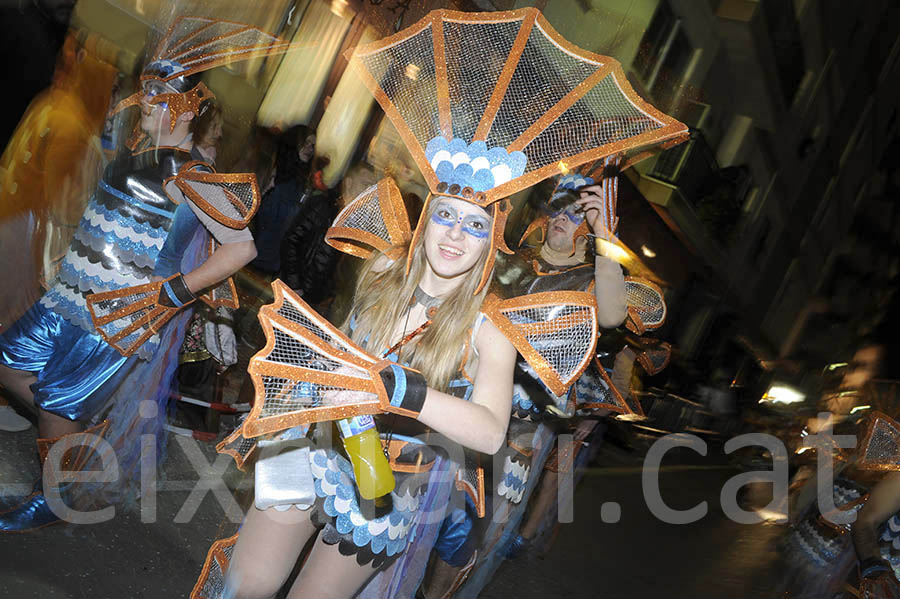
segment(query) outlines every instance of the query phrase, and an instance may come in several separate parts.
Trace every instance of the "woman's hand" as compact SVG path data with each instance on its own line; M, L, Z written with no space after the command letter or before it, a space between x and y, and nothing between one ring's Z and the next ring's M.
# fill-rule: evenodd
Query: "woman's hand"
M322 397L323 403L327 405L351 405L369 403L378 403L378 398L376 394L358 390L350 389L340 389L330 388L321 393ZM359 369L350 367L345 365L342 365L330 373L333 374L363 379L365 374Z

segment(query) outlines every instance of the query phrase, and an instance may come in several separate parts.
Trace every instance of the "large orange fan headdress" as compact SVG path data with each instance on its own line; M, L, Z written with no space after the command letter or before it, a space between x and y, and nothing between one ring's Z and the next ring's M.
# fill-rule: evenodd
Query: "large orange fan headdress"
M580 165L614 155L630 159L659 144L674 144L687 138L687 127L644 102L631 88L617 60L582 50L563 39L535 8L526 8L509 12L471 13L437 10L397 34L355 50L351 62L399 132L430 188L423 213L434 195L456 197L487 209L493 215L490 255L482 274L481 287L486 283L492 269L495 249L511 253L502 236L509 208L505 198L537 182ZM423 225L420 220L412 241L421 235Z

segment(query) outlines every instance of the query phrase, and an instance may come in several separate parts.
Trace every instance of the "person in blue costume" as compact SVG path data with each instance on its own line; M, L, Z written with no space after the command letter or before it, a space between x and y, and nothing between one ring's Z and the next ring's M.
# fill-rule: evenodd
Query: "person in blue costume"
M900 592L898 581L900 577L900 472L893 472L888 474L874 486L865 505L861 508L851 530L851 536L858 561L858 575L860 583L875 588L882 586L895 589L895 598ZM879 598L878 594L873 593L873 598Z
M812 502L790 527L779 544L784 573L777 590L785 596L797 599L866 597L872 599L897 599L900 595L900 471L900 457L895 440L900 433L900 423L883 413L873 412L868 418L867 431L855 452L838 456L833 487L832 506L826 508L819 503L820 498ZM819 483L812 478L807 484L814 487Z
M30 310L0 337L0 384L23 401L35 404L39 412L39 447L42 460L62 438L75 445L92 445L60 463L43 464L50 470L83 468L87 461L101 458L97 446L110 447L116 452L120 481L133 481L139 466L139 435L153 433L161 446L165 407L188 312L178 313L164 328L154 327L143 343L130 344L134 336L119 339L99 329L89 306L93 298L152 283L159 289L152 305L171 315L198 294L230 276L256 255L252 237L240 220L220 218L222 194L182 193L180 186L184 177L205 177L211 187L216 183L216 175L193 148L190 123L213 95L199 79L197 73L222 63L227 56L228 32L235 24L218 25L214 20L184 17L177 20L142 73L140 91L120 103L119 109L139 104L141 115L128 149L108 165L84 213L52 286ZM0 515L0 532L20 532L60 521L40 489L17 507ZM220 36L198 36L196 48L187 48L179 42L199 30L213 31L218 27ZM106 435L104 443L75 435L91 423L93 432ZM252 28L264 48L283 45L279 40ZM220 246L209 254L210 235ZM202 63L190 53L202 49Z

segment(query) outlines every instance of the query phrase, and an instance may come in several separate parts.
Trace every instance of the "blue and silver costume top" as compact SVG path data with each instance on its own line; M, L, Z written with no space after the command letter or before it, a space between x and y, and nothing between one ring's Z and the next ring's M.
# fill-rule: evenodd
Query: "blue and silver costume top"
M134 155L123 155L108 166L80 221L69 248L61 262L56 280L39 302L90 334L95 332L85 299L90 294L120 289L149 282L173 221L176 207L163 190L163 182L176 174L183 164L195 158L191 153L173 148L163 148ZM140 348L138 356L148 360L159 345L158 337L154 336Z

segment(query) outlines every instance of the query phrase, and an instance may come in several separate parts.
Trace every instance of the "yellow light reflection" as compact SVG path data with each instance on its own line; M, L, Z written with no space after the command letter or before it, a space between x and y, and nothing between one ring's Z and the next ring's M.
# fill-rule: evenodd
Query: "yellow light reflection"
M628 252L617 244L598 238L597 239L598 248L603 255L621 264L627 263L630 259Z
M776 403L791 404L801 402L805 399L805 395L794 389L786 385L780 384L776 384L771 386L767 392L762 397L759 403L769 402Z

